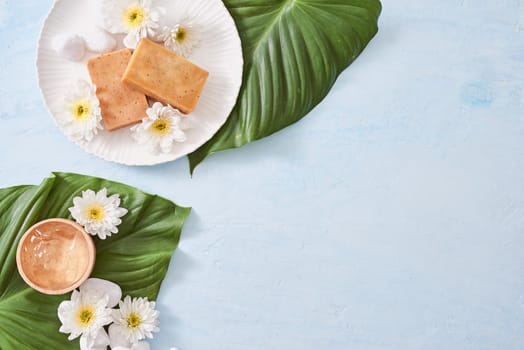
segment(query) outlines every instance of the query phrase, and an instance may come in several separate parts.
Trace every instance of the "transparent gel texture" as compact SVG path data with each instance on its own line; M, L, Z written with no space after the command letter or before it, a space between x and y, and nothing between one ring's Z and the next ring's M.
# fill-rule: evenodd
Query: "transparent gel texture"
M88 247L86 242L81 233L67 224L52 222L43 225L33 230L24 241L22 259L24 270L28 278L35 284L43 288L56 290L66 288L70 286L82 278L89 264Z

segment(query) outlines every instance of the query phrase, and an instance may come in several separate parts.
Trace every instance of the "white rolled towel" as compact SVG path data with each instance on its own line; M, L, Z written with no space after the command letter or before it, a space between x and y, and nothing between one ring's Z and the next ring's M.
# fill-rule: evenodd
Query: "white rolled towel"
M117 46L117 42L113 36L104 30L98 27L94 27L83 34L87 49L90 51L98 53L106 53L114 50Z
M53 49L57 52L59 56L67 59L73 61L80 61L84 57L86 48L84 39L80 35L72 34L62 34L55 37L52 42Z

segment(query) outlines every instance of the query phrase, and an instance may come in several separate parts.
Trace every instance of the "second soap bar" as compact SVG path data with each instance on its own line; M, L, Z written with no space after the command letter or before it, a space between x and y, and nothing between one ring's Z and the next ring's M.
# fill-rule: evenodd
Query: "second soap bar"
M122 83L121 79L131 57L132 52L128 49L124 49L90 59L87 64L87 67L92 81L97 87L96 93L99 100L104 124L107 130L114 130L137 122L146 117L146 111L148 107L147 97L142 93Z
M134 53L125 72L122 80L125 83L153 98L164 103L179 109L183 113L188 114L193 111L201 94L209 74L208 72L192 63L166 48L147 39L142 39Z

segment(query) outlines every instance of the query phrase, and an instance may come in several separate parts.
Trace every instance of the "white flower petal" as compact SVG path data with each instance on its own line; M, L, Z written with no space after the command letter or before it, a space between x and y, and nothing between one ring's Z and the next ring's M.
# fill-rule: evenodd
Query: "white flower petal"
M88 189L88 190L83 191L82 194L85 199L95 199L93 198L97 195L96 194L93 190Z
M155 102L152 107L150 113L149 112L147 113L150 117L151 119L155 119L159 117L159 113L160 114L163 107L162 103L158 102Z
M108 199L114 206L119 206L120 204L120 196L118 194L115 194L108 197Z
M186 136L185 132L179 129L174 131L173 132L173 139L177 142L182 143L186 141L187 140L187 136Z
M142 37L141 37L139 32L132 31L134 32L129 32L125 37L123 41L124 44L126 48L135 49L136 49L137 46Z
M98 191L95 195L95 199L98 201L106 199L107 195L107 188L102 188L102 189Z
M115 213L116 215L116 216L120 217L125 216L128 212L129 211L125 208L118 207L120 208L117 208Z
M71 305L71 301L67 300L69 301L63 301L59 304L58 311L57 310L59 319L63 324L65 321L68 310L71 308L70 303ZM66 326L63 326L60 328L64 328Z

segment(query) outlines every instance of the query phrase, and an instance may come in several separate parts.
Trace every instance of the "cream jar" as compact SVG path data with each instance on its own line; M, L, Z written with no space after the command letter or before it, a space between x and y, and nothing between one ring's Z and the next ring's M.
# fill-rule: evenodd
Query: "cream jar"
M28 229L21 239L18 246L16 258L18 270L21 276L28 285L42 293L54 295L65 294L79 287L90 275L93 269L96 255L93 240L80 225L70 220L62 219L49 219L39 222Z

